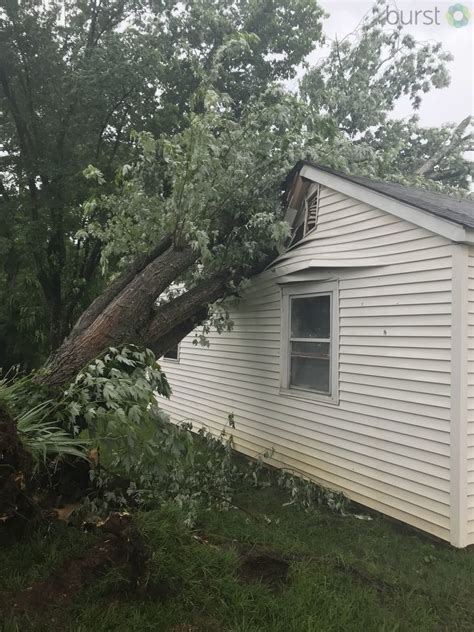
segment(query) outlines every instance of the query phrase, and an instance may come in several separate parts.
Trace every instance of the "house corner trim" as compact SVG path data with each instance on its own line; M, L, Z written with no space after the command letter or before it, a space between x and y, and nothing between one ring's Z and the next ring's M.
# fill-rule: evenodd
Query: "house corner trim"
M453 245L452 266L451 367L451 405L450 428L450 512L450 541L452 545L461 548L467 546L468 528L467 503L467 441L468 437L467 414L468 388L467 389L468 359L467 347L468 339L468 273L469 251L468 247L464 245Z

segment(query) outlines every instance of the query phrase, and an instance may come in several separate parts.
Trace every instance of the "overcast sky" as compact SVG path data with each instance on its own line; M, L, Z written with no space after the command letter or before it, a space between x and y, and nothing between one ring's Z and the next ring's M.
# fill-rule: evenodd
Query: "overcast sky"
M449 64L451 83L449 87L441 90L435 90L424 97L418 113L422 126L440 125L447 122L458 122L474 111L474 43L474 9L472 0L463 0L462 4L470 10L470 19L468 25L457 28L449 24L446 15L449 7L456 4L456 0L449 2L428 2L416 0L398 0L391 5L403 18L403 22L415 21L415 10L424 11L426 14L418 13L417 23L405 27L406 31L412 34L417 40L439 42L443 44L444 49L452 53L454 61ZM325 22L324 31L328 39L337 37L341 39L356 28L360 21L373 5L373 0L319 0L320 4L330 16ZM409 116L414 113L408 100L402 99L393 114L397 118ZM327 53L323 50L317 51L308 59L313 62ZM396 20L398 15L393 13L389 19Z

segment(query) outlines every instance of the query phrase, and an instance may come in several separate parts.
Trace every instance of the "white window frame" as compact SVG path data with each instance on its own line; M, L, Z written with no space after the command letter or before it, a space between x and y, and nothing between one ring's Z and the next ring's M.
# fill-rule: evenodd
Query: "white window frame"
M289 283L281 288L281 379L280 394L306 400L308 399L330 404L339 404L339 318L338 281L327 281L325 282ZM290 364L291 360L290 345L290 320L291 298L306 298L323 295L330 295L330 322L331 326L330 347L330 393L328 394L298 387L290 386Z
M177 344L177 358L169 358L164 355L161 357L160 361L175 363L179 363L180 361L181 346L181 342Z

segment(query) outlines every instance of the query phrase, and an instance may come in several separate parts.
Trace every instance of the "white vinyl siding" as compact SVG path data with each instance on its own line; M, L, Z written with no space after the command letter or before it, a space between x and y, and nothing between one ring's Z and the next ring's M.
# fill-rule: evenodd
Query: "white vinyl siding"
M221 335L210 333L210 348L193 346L193 333L181 343L180 366L163 363L173 389L172 399L162 404L176 421L190 419L206 425L218 435L233 412L237 429L231 431L238 449L254 457L274 447L273 464L300 472L331 488L343 490L350 498L447 540L450 536L450 464L451 316L452 244L446 239L323 186L321 187L317 228L286 253L269 270L254 280L232 315L234 330ZM338 405L280 394L281 303L279 282L288 279L310 283L337 281L339 286ZM474 499L474 440L472 444L471 494ZM305 269L303 264L317 259L318 266ZM471 509L474 526L474 502Z

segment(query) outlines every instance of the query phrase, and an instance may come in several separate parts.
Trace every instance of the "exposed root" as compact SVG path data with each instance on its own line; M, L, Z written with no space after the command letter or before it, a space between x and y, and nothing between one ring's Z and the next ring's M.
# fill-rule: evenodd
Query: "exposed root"
M35 515L36 511L35 503L28 496L28 484L30 480L32 468L31 456L25 451L18 436L15 421L0 401L0 526L8 521L14 519L16 529L23 525Z

